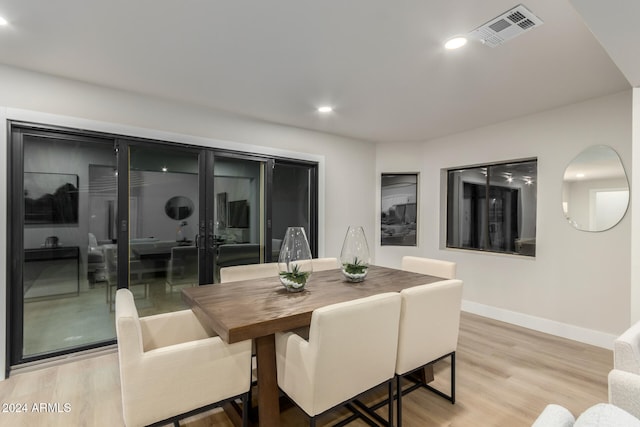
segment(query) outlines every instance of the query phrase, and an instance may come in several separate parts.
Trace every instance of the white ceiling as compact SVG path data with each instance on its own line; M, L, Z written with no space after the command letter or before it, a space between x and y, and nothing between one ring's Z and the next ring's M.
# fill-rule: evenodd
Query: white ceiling
M0 2L0 13L10 21L9 27L0 28L0 62L6 64L102 85L232 112L268 121L375 141L410 141L425 140L628 89L630 85L567 0L525 0L524 5L544 21L543 25L493 49L476 41L457 51L445 51L441 45L449 36L467 32L517 5L517 0L326 0L322 1L266 0L24 0ZM313 109L324 103L335 106L335 112L323 118Z
M640 0L617 0L613 3L600 0L571 0L571 2L594 34L633 87L640 87L640 56L637 52L640 41L640 27L637 20L640 15Z

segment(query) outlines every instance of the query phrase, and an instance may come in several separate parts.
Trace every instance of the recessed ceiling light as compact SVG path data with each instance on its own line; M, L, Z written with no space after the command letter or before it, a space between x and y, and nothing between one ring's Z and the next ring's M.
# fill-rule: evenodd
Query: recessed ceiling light
M317 108L317 112L325 114L330 113L333 111L333 107L329 106L321 106Z
M451 50L460 48L466 44L467 42L467 37L458 36L448 40L445 44L445 48Z
M4 26L8 25L8 22L4 17L0 16L0 26Z

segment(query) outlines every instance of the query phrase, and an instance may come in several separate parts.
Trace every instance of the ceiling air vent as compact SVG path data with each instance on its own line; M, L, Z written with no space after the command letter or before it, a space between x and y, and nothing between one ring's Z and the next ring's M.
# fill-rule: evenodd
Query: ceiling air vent
M491 47L496 47L513 38L543 24L542 20L536 16L523 5L519 5L495 18L472 31L470 36Z

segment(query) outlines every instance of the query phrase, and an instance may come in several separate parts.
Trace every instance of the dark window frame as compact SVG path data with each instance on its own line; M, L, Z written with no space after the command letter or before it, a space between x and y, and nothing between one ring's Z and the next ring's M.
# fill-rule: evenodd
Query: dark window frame
M445 244L446 248L505 254L530 257L535 257L537 202L537 157L518 160L505 161L446 169L446 223ZM524 189L531 185L535 194L526 195ZM514 181L521 181L520 187L510 183ZM528 225L526 235L521 235L526 225ZM470 179L466 180L462 177L465 172ZM531 211L529 203L533 203L533 213ZM484 179L479 179L479 175L484 175ZM473 178L472 171L477 172ZM503 183L498 182L503 179Z

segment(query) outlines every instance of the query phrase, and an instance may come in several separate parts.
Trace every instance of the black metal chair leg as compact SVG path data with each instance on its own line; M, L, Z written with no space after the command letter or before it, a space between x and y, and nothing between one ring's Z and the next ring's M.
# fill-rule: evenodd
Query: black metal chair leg
M251 409L249 405L250 399L250 392L246 393L242 396L242 427L248 427L249 425L249 417L250 409Z
M455 405L455 372L456 358L456 354L454 351L451 355L451 403Z
M397 401L397 426L400 427L402 426L402 396L401 381L401 377L400 375L396 375Z
M393 395L394 382L392 378L388 383L388 401L389 427L393 427Z

